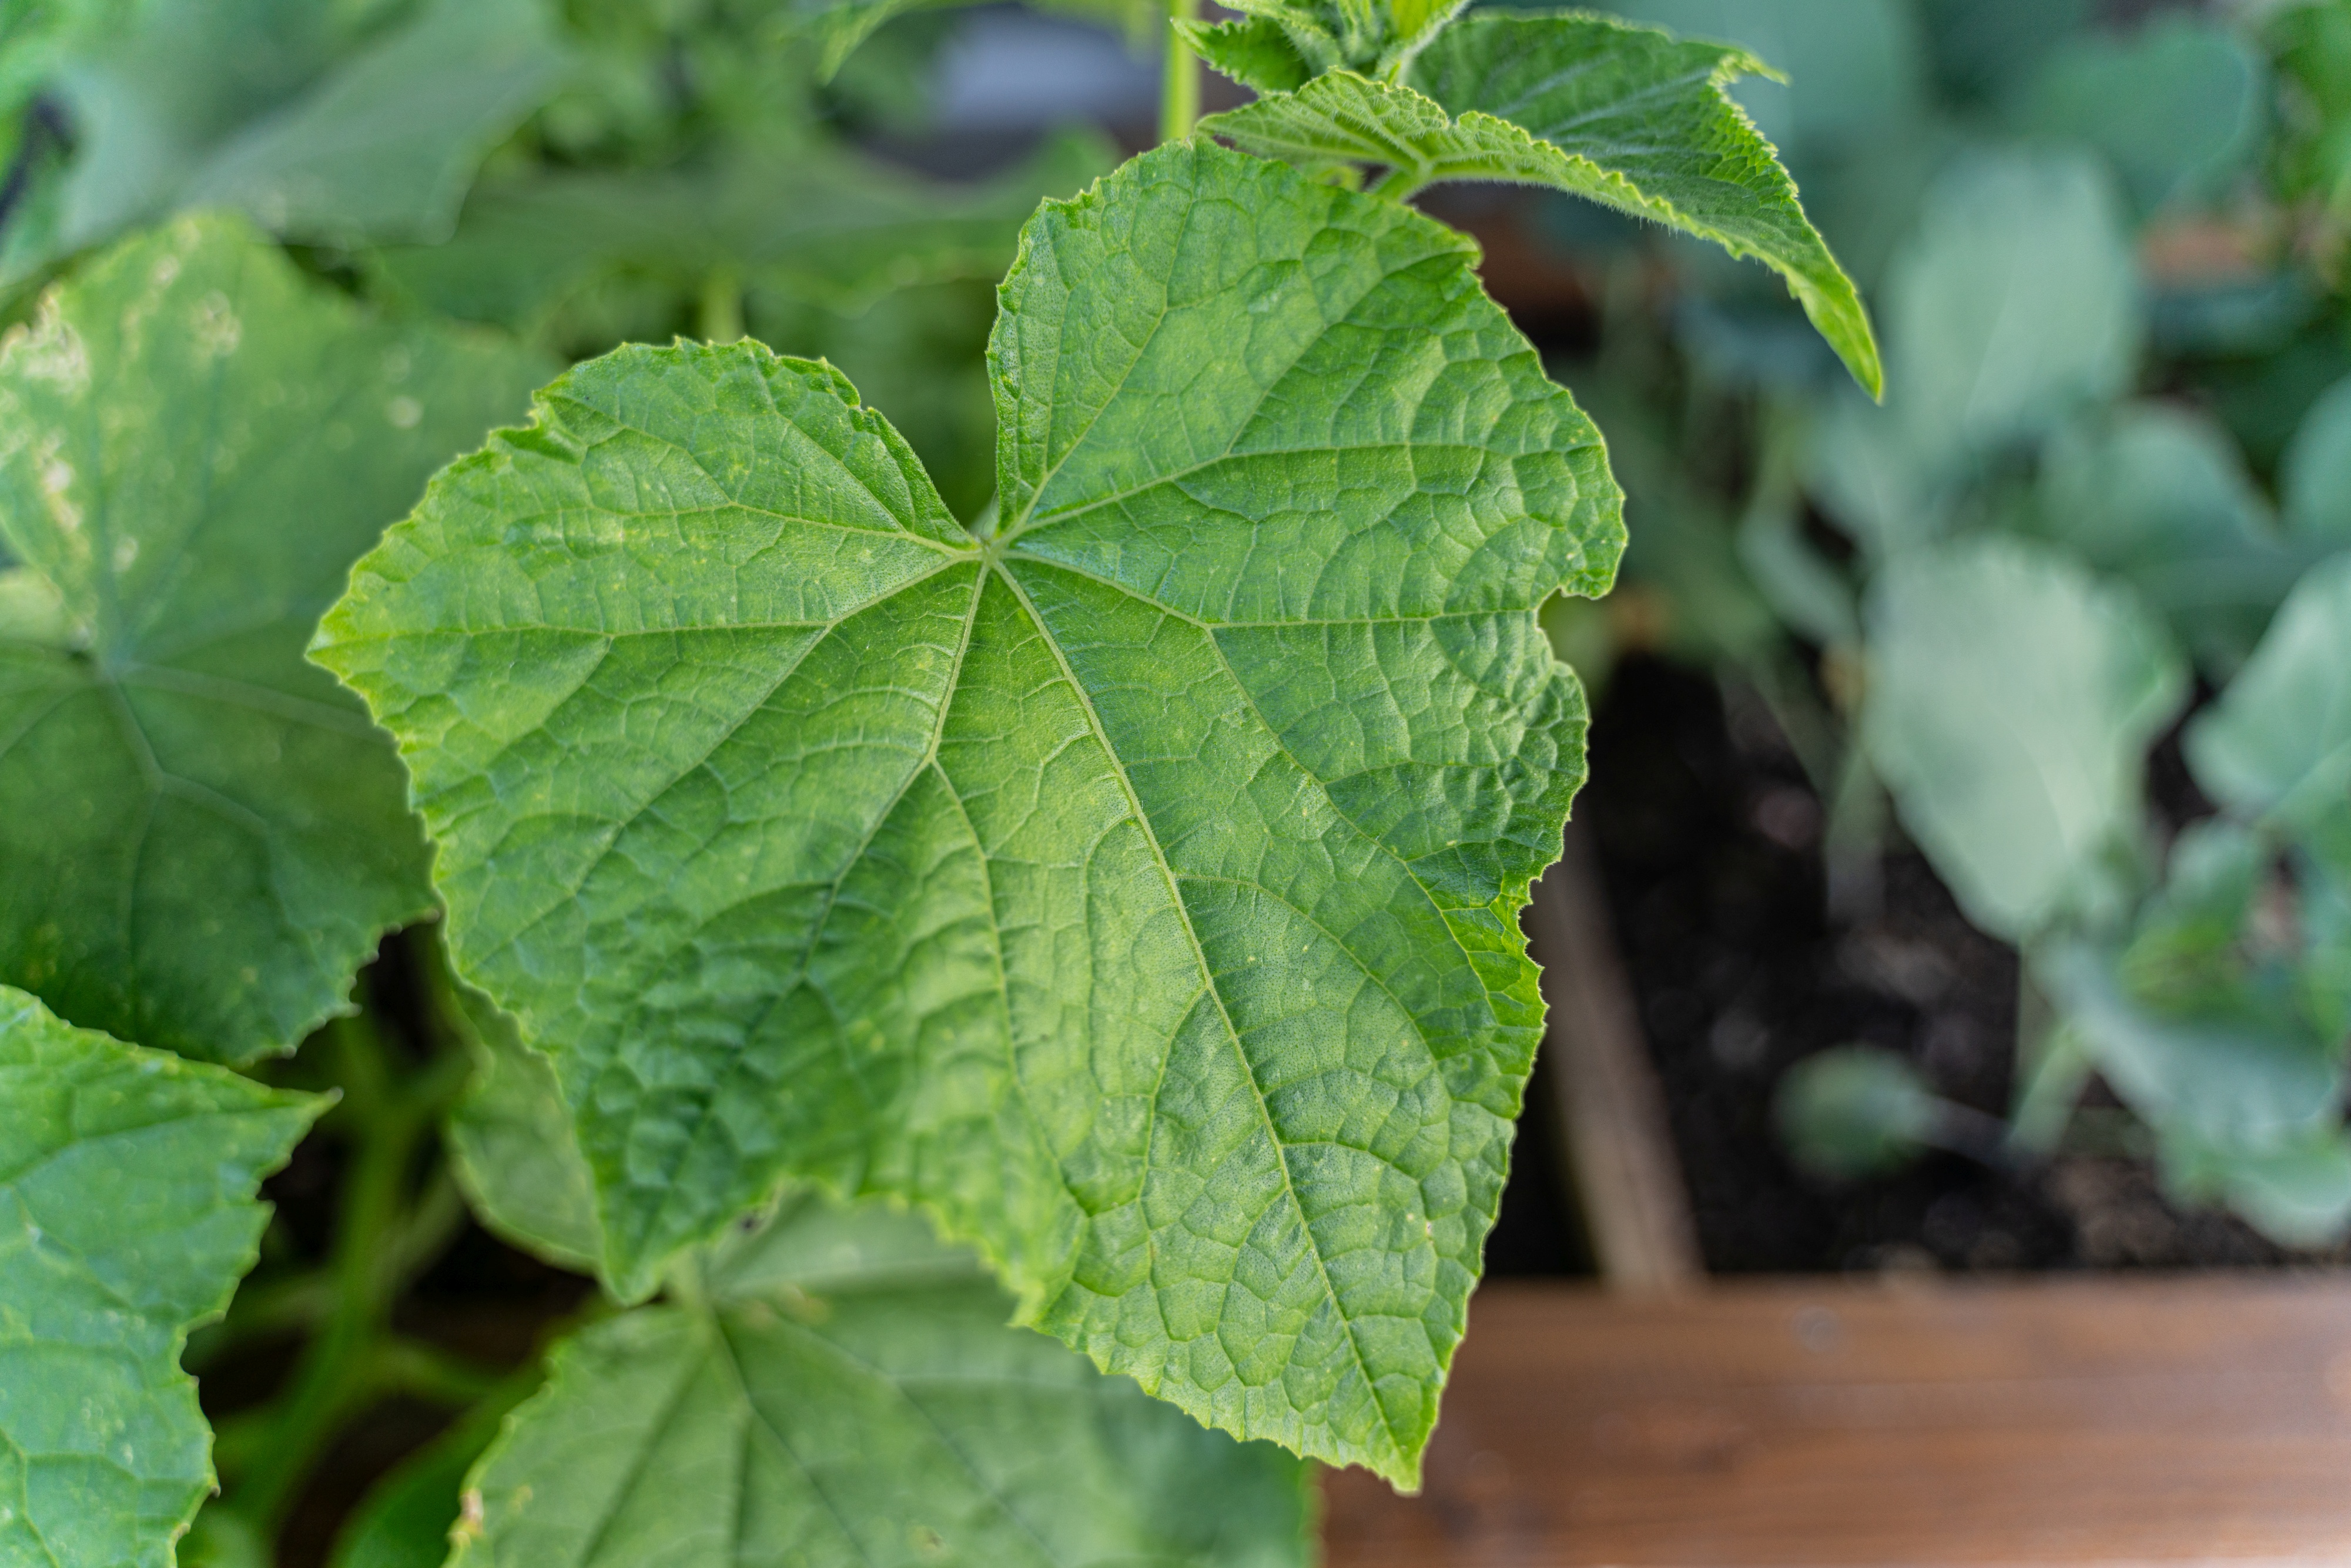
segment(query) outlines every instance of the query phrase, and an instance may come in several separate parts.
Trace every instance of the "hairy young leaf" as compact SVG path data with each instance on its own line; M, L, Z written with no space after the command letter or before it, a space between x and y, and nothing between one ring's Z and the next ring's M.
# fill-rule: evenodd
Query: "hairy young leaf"
M1698 235L1773 267L1858 382L1875 395L1883 383L1876 341L1856 290L1802 211L1792 182L1725 88L1734 78L1770 68L1739 48L1675 39L1665 33L1585 13L1468 16L1440 34L1415 60L1405 86L1339 71L1203 121L1203 128L1249 150L1305 163L1367 162L1391 169L1392 188L1413 189L1442 180L1495 180L1549 185Z
M576 370L542 395L535 424L454 467L356 572L316 648L395 731L435 839L455 957L555 1060L599 1188L609 1278L627 1296L790 1174L916 1200L988 1249L1032 1321L1217 1426L1412 1477L1497 1201L1541 1006L1515 920L1582 778L1583 699L1534 620L1552 592L1604 591L1622 546L1620 502L1595 432L1475 282L1470 243L1419 215L1205 143L1166 146L1030 222L994 335L1002 522L983 540L958 528L903 443L834 371L750 347L627 349Z
M0 346L0 534L24 566L0 577L0 980L26 988L76 1022L189 1054L238 1061L288 1046L342 1003L352 973L383 931L431 907L423 844L392 747L349 695L301 659L303 643L354 559L417 495L431 470L523 402L542 365L492 342L373 321L304 279L237 221L203 217L125 243L49 297L37 322Z
M1869 675L1862 730L1873 761L1893 792L1905 823L1980 926L2016 941L2087 899L2102 862L2134 841L2146 750L2185 696L2186 673L2158 624L2126 591L2096 583L2061 556L2006 538L1984 538L1898 557L1876 584L1868 613Z
M1314 68L1302 57L1280 23L1266 16L1251 16L1213 24L1179 18L1172 26L1211 68L1261 94L1291 92L1301 87L1314 75Z
M941 1247L915 1216L797 1200L756 1237L720 1249L694 1303L641 1309L584 1333L557 1352L549 1387L522 1409L475 1473L455 1563L518 1568L624 1568L653 1560L688 1568L789 1563L811 1568L888 1563L1051 1568L1151 1564L1281 1568L1308 1562L1305 1467L1266 1444L1243 1446L1198 1426L1044 1339L1004 1325L1011 1303L970 1255Z
M1737 44L1785 74L1786 80L1751 77L1737 85L1735 96L1784 157L1836 153L1903 137L1920 117L1928 94L1924 41L1912 0L1612 0L1607 11L1680 36Z
M1241 14L1237 21L1210 25L1180 21L1175 25L1212 65L1260 91L1287 90L1316 74L1343 68L1393 81L1464 7L1468 0L1236 0L1228 8Z
M168 1568L175 1542L213 1485L208 1431L179 1356L190 1329L224 1309L238 1279L253 1263L267 1209L254 1199L261 1176L282 1164L325 1101L267 1089L226 1072L66 1025L25 993L0 985L0 1563Z

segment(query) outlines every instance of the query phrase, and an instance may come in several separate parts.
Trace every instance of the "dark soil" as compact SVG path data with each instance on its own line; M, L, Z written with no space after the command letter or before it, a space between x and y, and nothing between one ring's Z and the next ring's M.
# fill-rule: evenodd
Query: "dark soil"
M1936 1155L1887 1179L1834 1187L1800 1174L1784 1156L1771 1124L1771 1096L1781 1073L1806 1054L1857 1041L1907 1054L1943 1096L1997 1116L2009 1105L2019 978L2016 954L1971 928L1921 857L1902 846L1883 857L1876 898L1848 920L1830 917L1820 844L1821 804L1761 708L1729 707L1708 675L1656 658L1635 657L1618 665L1598 706L1590 743L1593 780L1575 809L1593 832L1618 939L1648 1036L1709 1270L1723 1273L2278 1265L2288 1256L2227 1215L2171 1206L2143 1160L2067 1153L2041 1168L1999 1169L1953 1155ZM1590 1267L1558 1175L1541 1092L1532 1092L1489 1267L1499 1274L1583 1273Z

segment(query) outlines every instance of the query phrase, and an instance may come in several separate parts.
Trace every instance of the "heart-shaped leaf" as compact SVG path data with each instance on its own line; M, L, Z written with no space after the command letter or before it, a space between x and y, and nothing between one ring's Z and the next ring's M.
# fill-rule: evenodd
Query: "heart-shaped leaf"
M1216 1426L1411 1479L1495 1210L1542 1007L1515 920L1581 780L1583 701L1534 619L1552 593L1604 591L1622 546L1619 498L1595 432L1476 282L1470 244L1417 214L1203 143L1166 146L1029 225L990 349L1000 420L998 522L977 538L956 524L904 442L833 371L747 346L623 350L576 370L542 394L535 423L453 467L356 572L315 648L399 737L434 840L455 959L555 1061L598 1186L608 1278L628 1297L789 1176L915 1200L984 1248L1032 1321Z

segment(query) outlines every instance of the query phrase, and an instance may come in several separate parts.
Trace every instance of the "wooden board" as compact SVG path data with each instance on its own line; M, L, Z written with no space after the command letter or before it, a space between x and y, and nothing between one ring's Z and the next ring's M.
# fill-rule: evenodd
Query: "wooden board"
M1417 1500L1400 1500L1360 1469L1329 1476L1325 1488L1328 1568L1509 1568L1604 1564L1792 1568L1802 1564L2351 1563L2351 1278L2227 1275L1902 1286L1823 1282L1725 1284L1675 1301L1625 1301L1588 1288L1491 1284L1477 1295Z

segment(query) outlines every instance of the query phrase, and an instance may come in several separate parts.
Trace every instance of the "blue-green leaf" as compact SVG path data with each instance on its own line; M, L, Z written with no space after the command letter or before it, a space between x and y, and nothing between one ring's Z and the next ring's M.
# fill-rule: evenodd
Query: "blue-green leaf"
M2036 933L2059 916L2099 907L2102 870L2136 847L2146 749L2186 697L2186 669L2156 622L2124 590L2097 582L2057 553L1992 537L1898 557L1874 586L1868 611L1868 678L1862 731L1872 760L1892 790L1904 822L1980 926L2013 941Z
M2351 555L2345 554L2306 573L2279 612L2252 656L2213 706L2198 716L2186 737L2186 753L2199 782L2216 800L2249 818L2264 819L2304 839L2339 867L2351 867Z

